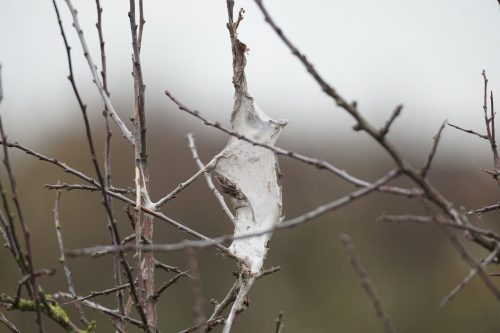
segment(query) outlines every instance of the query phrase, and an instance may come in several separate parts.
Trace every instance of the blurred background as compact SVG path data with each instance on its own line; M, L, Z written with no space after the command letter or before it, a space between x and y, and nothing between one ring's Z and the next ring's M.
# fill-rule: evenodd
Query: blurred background
M483 132L481 71L485 68L494 94L500 81L500 13L497 1L445 1L347 0L269 1L265 2L278 23L332 85L348 99L357 101L361 111L373 123L381 126L397 104L404 104L403 113L391 130L390 137L411 163L423 165L437 130L444 120ZM477 278L447 308L439 309L440 301L470 270L436 226L389 224L375 221L383 213L423 213L415 201L376 193L339 211L295 229L278 232L273 237L266 267L280 265L282 270L257 282L250 295L251 305L236 321L234 332L273 332L278 311L284 311L284 332L383 332L337 238L341 232L349 233L396 328L401 332L498 332L500 328L499 305ZM228 137L177 110L163 93L167 88L185 104L204 113L207 117L228 124L232 107L231 60L225 1L147 1L142 57L149 121L150 160L153 198L159 198L196 171L184 135L193 131L204 162L222 149ZM22 1L0 0L0 54L4 97L0 109L9 138L93 175L79 110L69 83L64 49L51 1ZM326 97L263 20L252 0L236 1L247 10L239 36L249 47L247 74L250 92L269 116L290 120L278 142L279 146L328 161L364 179L374 180L394 166L384 151L364 135L352 131L353 120ZM487 142L446 128L429 178L457 207L475 208L498 201L498 187L480 168L491 168L492 158ZM22 201L32 233L36 267L57 267L56 277L40 279L46 292L54 292L66 285L60 266L52 214L54 194L42 186L60 181L79 182L55 167L11 151ZM102 0L111 100L123 119L128 119L133 109L133 92L130 31L126 1ZM287 158L279 158L284 177L284 214L290 218L353 191L353 187L328 174ZM77 248L108 243L105 216L98 194L73 191L63 194L61 218L67 248ZM164 208L166 214L208 235L231 233L232 228L202 179ZM59 3L74 58L76 78L90 114L95 137L101 144L104 138L102 106L63 1ZM162 332L176 332L193 324L193 293L190 279L181 280L163 295L158 310ZM197 252L207 315L211 312L210 299L222 300L233 281L234 263L211 250ZM79 295L112 287L111 257L81 258L70 261ZM132 153L114 126L113 149L113 184L126 188L133 183ZM99 46L95 27L96 11L93 1L74 1L94 60L99 61ZM6 249L0 252L0 291L13 295L19 275ZM156 242L176 242L187 236L160 222L155 225ZM5 312L22 332L34 332L34 314ZM157 254L162 261L185 270L188 266L185 253ZM132 233L120 203L114 203L123 236ZM88 317L98 319L98 332L112 332L112 326L101 314L88 310ZM498 213L491 213L473 222L495 231ZM478 259L487 254L472 244L466 244ZM158 285L172 276L159 271L157 281ZM59 328L44 320L49 332L60 332ZM113 308L114 297L98 299ZM67 310L77 319L70 305Z

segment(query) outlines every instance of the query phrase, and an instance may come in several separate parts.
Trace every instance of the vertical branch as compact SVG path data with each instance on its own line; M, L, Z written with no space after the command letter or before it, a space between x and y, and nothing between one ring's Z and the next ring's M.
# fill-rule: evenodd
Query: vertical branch
M194 251L191 247L186 250L189 266L189 270L191 273L192 279L192 289L194 300L194 304L193 308L195 319L195 325L203 325L207 320L204 312L205 302L203 295L201 283L201 279L198 264L198 262Z
M111 142L112 132L110 126L108 105L104 104L103 114L105 121L104 155L104 183L107 188L111 186ZM101 74L103 85L105 92L109 97L109 93L107 81L107 70L105 46L102 23L102 14L103 10L100 3L100 0L96 0L97 18L96 26L98 33L100 47L101 61ZM120 262L119 255L116 251L114 254L114 278L115 286L119 286L122 285L122 277L120 267ZM123 316L125 313L124 306L123 291L120 290L116 293L119 313ZM108 217L108 229L113 245L118 245L114 243L114 238L112 234L112 222ZM107 194L107 199L111 209L113 209L112 198ZM124 321L121 321L118 325L118 331L124 328Z
M20 203L17 191L17 186L10 162L7 146L4 143L3 147L4 157L4 163L10 185L12 199L21 227L24 238L26 250L25 257L27 264L26 268L30 283L28 288L30 296L34 294L36 310L36 321L39 333L44 333L41 312L41 300L37 284L33 261L31 245L31 236L29 228L24 218L24 214ZM7 137L3 127L2 119L0 116L0 133L2 142L7 142ZM2 82L1 70L0 73L0 103L3 98L2 85L1 80ZM14 226L12 223L12 230L14 233ZM6 199L3 204L7 205Z
M139 32L136 20L136 13L135 0L130 0L130 10L128 14L130 21L132 39L133 57L132 55L135 101L134 115L135 169L136 199L136 240L137 244L143 243L143 237L147 243L153 243L153 216L143 214L140 207L150 205L149 194L149 177L146 132L145 95L145 89L140 58L140 51L144 24L143 5L142 0L139 0L140 22ZM152 251L142 253L139 249L137 253L139 281L139 287L144 288L143 299L146 310L149 326L156 331L157 323L156 308L154 295L155 291L154 280L154 256Z
M383 324L384 328L387 333L394 333L395 331L391 323L389 317L385 313L380 300L369 278L368 274L366 270L355 254L355 250L350 236L346 234L343 234L339 237L342 243L353 267L360 281L361 285L365 291L373 306L375 310L377 317L381 322Z
M60 210L61 190L57 190L53 212L54 214L54 221L59 249L60 254L59 261L63 267L65 274L69 292L75 300L77 296L72 277L72 274L67 264L67 263L64 251L64 245L62 233L62 228L60 222L59 214ZM82 308L79 302L74 302L75 307L80 316L81 321L86 325L90 324L89 323L85 316Z
M500 159L498 151L496 142L495 125L495 116L494 109L493 92L490 93L490 104L491 106L490 111L490 115L488 115L488 80L485 72L483 69L482 74L484 83L483 102L483 109L486 129L487 131L487 137L491 147L494 163L494 170L493 176L500 186Z
M74 79L71 52L62 23L56 2L53 0L53 3L64 44L66 49L69 71L70 73L68 77L71 83L75 95L79 104L84 122L86 134L92 162L98 179L99 188L103 198L103 202L109 221L111 221L113 240L113 244L120 244L121 242L117 224L114 217L106 191L105 182L96 157L93 139L87 114L85 105L82 100ZM146 331L151 333L144 310L139 301L131 270L127 262L123 251L119 251L120 262L124 269L130 286L130 292L134 301L137 310L140 316ZM70 0L65 0L73 16L75 27L79 33L80 39L82 40L82 33L76 19L76 10L73 8Z

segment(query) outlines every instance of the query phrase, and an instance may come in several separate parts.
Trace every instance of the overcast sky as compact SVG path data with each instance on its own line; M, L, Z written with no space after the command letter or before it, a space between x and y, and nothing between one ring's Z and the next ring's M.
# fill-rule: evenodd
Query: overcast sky
M398 120L396 134L405 142L417 135L427 140L445 119L481 130L482 83L481 70L486 69L493 90L500 86L500 7L496 0L423 0L417 1L395 0L328 0L288 1L266 0L266 4L277 22L331 84L349 100L357 100L361 110L369 119L381 124L398 103L405 104L403 116ZM156 0L145 3L146 22L142 53L144 75L147 86L148 105L157 106L150 112L163 112L161 105L172 110L172 105L162 93L166 88L187 104L204 112L213 119L222 120L229 118L232 98L230 45L226 28L226 6L224 0ZM3 65L4 100L0 108L10 130L11 137L23 139L44 137L45 133L57 131L69 121L80 121L68 80L65 54L51 0L0 0L0 61ZM264 110L274 118L287 118L291 123L283 136L293 139L299 136L312 139L318 135L334 137L350 130L352 121L327 98L264 21L253 1L243 0L235 2L246 9L246 17L240 28L240 37L249 47L247 75L250 91ZM127 14L127 0L101 0L104 8L103 16L112 100L125 119L131 111L132 91L130 29ZM58 1L73 50L78 81L86 100L98 99L93 85L64 2ZM99 59L97 36L95 26L96 15L94 1L73 0L95 59ZM100 113L100 104L91 105L90 112Z

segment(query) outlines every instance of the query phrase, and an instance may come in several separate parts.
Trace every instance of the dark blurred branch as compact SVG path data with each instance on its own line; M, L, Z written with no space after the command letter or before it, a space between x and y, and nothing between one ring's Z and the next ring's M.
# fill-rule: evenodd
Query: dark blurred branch
M276 320L276 324L275 333L281 333L284 326L283 321L282 323L283 317L283 313L284 312L280 311L277 319Z
M384 310L381 302L375 290L366 270L356 255L354 246L353 246L351 237L346 234L341 234L340 240L348 256L349 256L350 262L353 267L355 272L359 279L360 283L371 302L375 310L377 317L382 323L386 333L392 333L396 332L391 323L389 318L386 314Z
M26 253L23 252L15 234L15 230L12 215L8 217L12 224L9 229L11 232L12 240L15 241L11 244L18 248L14 251L19 255L24 254L24 258L24 259L17 259L19 265L25 269L26 273L29 277L28 292L31 298L34 296L37 328L40 333L44 332L42 321L41 310L42 312L40 294L38 288L33 261L30 230L24 217L24 213L21 206L18 194L16 180L12 168L7 147L3 144L4 164L10 186L11 199L12 199L20 224L24 240L24 245L26 249ZM7 142L7 137L3 127L2 117L0 115L0 133L2 142ZM8 207L4 192L2 196L4 203L4 207ZM1 81L1 70L0 72L0 83ZM25 260L27 264L22 263ZM10 210L6 211L11 214ZM1 82L0 84L0 92L1 90ZM3 93L0 94L3 98Z

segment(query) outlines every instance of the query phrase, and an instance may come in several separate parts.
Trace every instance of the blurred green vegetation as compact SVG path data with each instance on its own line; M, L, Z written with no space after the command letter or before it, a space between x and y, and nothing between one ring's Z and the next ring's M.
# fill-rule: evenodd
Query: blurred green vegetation
M440 300L468 274L469 269L437 227L431 225L391 224L375 221L383 213L422 213L417 201L376 193L347 207L294 229L277 232L272 239L266 267L281 265L282 270L258 281L250 294L250 307L238 317L233 332L273 332L278 312L284 311L284 332L384 332L370 303L359 284L337 237L344 231L352 236L359 257L366 267L387 312L399 332L418 332L491 333L500 331L500 306L479 279L475 278L447 308L439 309ZM22 204L33 235L34 260L36 267L57 267L57 274L53 277L44 277L39 280L48 293L68 289L59 262L52 212L55 193L44 188L43 184L53 184L59 180L71 183L80 182L56 167L12 151ZM194 127L199 151L205 161L224 146L225 136L188 123L170 123L163 118L150 121L149 133L152 197L157 198L197 171L183 135ZM353 187L332 175L290 159L279 158L284 176L284 212L286 217L292 217L352 191ZM66 247L71 249L109 243L105 216L99 193L73 191L63 193L61 216L62 230ZM467 168L452 160L439 160L439 153L430 177L442 192L459 205L475 207L494 202L498 190L493 181L476 169ZM166 214L207 235L231 233L232 227L201 178L162 210ZM306 154L320 157L349 170L353 174L368 180L375 180L393 166L383 152L373 148L373 144L350 146L346 143L302 142L297 149ZM175 332L193 325L193 294L190 279L182 279L165 292L157 306L161 332ZM31 143L41 152L60 159L90 175L94 175L81 125L73 125L69 128L52 134L45 143ZM232 285L235 266L232 260L220 256L212 248L195 253L199 263L207 316L211 311L210 299L221 300ZM92 291L110 288L113 284L111 256L97 258L78 258L69 260L78 294L85 295ZM133 181L132 154L127 146L115 131L113 147L113 185L124 187L131 186ZM0 251L0 292L14 294L19 273L6 249ZM157 221L155 228L155 242L175 242L188 237L167 224ZM4 312L23 332L35 332L34 313ZM185 252L156 254L164 263L186 269L188 265ZM98 320L97 332L113 332L112 324L101 313L86 309L87 318ZM120 202L115 201L114 206L119 222L122 237L132 233ZM492 213L475 223L496 230L497 213ZM473 244L463 241L478 259L487 254ZM158 285L171 278L171 274L159 271L156 280ZM114 307L115 297L98 297L102 304ZM45 320L47 332L61 332L60 328ZM95 127L94 132L97 141L103 138L102 129ZM70 304L67 308L75 323L78 318ZM428 149L430 139L414 149ZM419 154L409 149L410 158ZM486 167L490 160L480 161ZM411 185L402 179L399 184ZM284 145L293 149L293 144Z

